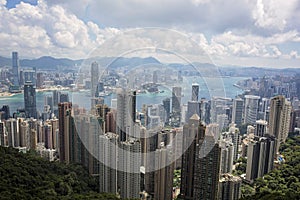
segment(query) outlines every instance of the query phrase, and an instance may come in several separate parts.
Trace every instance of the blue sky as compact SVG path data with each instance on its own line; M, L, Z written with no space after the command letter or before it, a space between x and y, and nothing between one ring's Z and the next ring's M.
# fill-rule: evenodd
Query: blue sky
M193 40L206 51L214 62L219 65L257 66L272 67L299 67L300 51L300 1L296 0L283 1L279 0L178 0L78 0L23 0L0 0L0 40L1 46L0 55L10 57L11 51L19 51L21 58L32 58L47 55L56 57L79 58L84 58L93 50L115 36L137 28L154 27L177 30ZM138 41L133 34L125 43L134 46L134 42L139 41L139 43L148 46L155 46L154 39L145 34L143 37L139 36ZM178 50L186 49L187 44L174 38L174 44ZM193 54L192 50L187 52ZM166 47L171 44L165 44Z

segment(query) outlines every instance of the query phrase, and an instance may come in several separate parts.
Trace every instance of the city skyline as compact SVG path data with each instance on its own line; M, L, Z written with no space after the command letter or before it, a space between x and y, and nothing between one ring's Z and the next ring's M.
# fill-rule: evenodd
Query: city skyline
M0 0L0 137L0 154L4 164L0 167L2 196L11 199L28 198L87 199L102 195L116 199L167 200L177 199L188 200L205 199L209 200L268 199L299 199L300 193L300 97L300 1L292 0L285 2L278 0L229 0L225 2L221 0L126 0L122 1L96 0ZM31 159L36 159L41 165L36 164ZM61 175L51 175L51 171Z

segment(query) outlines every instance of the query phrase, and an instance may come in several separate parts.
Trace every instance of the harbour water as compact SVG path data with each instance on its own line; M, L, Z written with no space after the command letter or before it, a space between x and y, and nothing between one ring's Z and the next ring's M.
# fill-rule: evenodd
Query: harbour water
M224 96L229 98L233 98L237 95L242 93L243 90L234 86L238 81L247 79L247 77L228 77L222 78L224 88L222 87L211 88L212 84L221 80L214 78L206 78L205 82L201 77L185 77L183 81L179 86L181 86L183 95L182 100L183 104L187 103L187 101L191 99L191 86L193 82L199 84L200 89L199 94L199 98L203 97L210 100L210 95L209 90L223 90L216 96ZM140 110L143 104L158 104L162 103L162 100L168 97L171 98L172 94L172 87L166 86L161 86L160 89L164 91L160 93L141 93L137 95L137 109ZM9 97L0 97L0 106L5 105L9 105L11 114L18 109L24 108L24 97L22 93ZM90 91L82 91L80 92L68 92L70 100L75 104L77 104L82 107L89 109L91 105L90 95L89 97ZM53 94L51 92L36 92L37 110L42 112L44 104L44 96ZM111 102L111 99L115 98L115 93L110 95L104 97L105 103L110 106ZM210 88L208 89L206 82L210 81Z

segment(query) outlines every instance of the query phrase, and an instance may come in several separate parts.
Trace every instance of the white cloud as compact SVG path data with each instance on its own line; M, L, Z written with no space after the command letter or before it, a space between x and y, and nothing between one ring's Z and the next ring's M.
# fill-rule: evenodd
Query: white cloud
M257 0L256 5L253 10L252 14L255 21L255 25L262 28L269 29L284 30L290 17L292 16L297 4L297 0L290 0L286 1L278 0Z
M119 47L118 52L112 52L109 46L104 48L105 53L113 55L132 49L137 49L141 47L158 47L164 49L170 49L181 55L191 55L196 56L200 53L199 49L203 49L214 59L228 63L230 59L241 62L240 65L251 64L250 59L255 63L260 62L265 63L267 59L286 60L299 58L297 50L285 50L280 44L295 43L300 42L299 30L289 21L296 11L295 0L282 3L272 0L272 4L261 0L254 4L249 0L243 0L239 1L229 0L225 3L220 0L192 0L188 1L182 0L177 1L169 0L154 0L150 2L145 0L130 0L118 4L114 1L103 0L99 1L83 0L73 1L69 0L61 1L56 0L50 1L40 0L36 6L21 2L14 8L8 10L5 6L6 1L0 0L0 29L1 55L9 56L11 51L18 50L23 57L34 57L49 55L57 57L80 58L86 57L90 52L101 44L117 35L125 35L123 39L111 44L115 49ZM151 34L144 31L137 34L126 35L126 31L131 31L136 27L150 26L155 25L166 28L175 27L179 30L184 30L183 33L165 35L165 31L157 31ZM195 43L191 42L191 38Z

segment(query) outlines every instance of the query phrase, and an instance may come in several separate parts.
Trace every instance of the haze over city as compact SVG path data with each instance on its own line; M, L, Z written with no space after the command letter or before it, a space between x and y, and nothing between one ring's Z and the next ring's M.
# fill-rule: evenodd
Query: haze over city
M287 200L300 199L300 46L300 2L296 0L281 1L277 0L148 0L62 0L0 0L0 199L93 199L190 200L250 200L254 199Z

